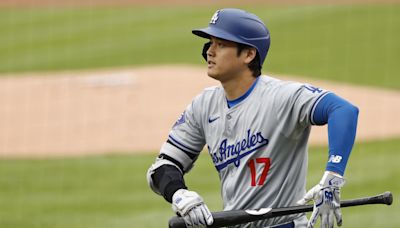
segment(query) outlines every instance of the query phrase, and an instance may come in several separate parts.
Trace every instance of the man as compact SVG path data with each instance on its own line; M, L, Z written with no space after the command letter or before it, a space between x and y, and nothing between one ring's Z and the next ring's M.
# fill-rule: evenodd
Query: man
M268 207L285 207L314 201L314 210L308 223L304 214L284 216L236 226L240 227L313 227L320 216L322 227L334 227L334 216L338 225L342 223L340 207L340 189L344 184L343 174L355 139L358 111L356 107L331 92L305 84L283 81L267 76L261 76L261 67L266 57L270 43L270 33L262 21L255 15L239 9L221 9L214 14L207 28L191 31L196 35L211 40L203 47L203 56L207 62L209 76L221 82L221 86L206 89L191 102L170 132L167 142L162 145L159 156L149 170L147 176L150 187L172 204L173 211L184 218L187 227L205 227L213 223L212 215L200 196L196 192L188 190L183 177L192 167L202 149L206 145L220 178L224 206L224 210L253 209ZM311 126L328 124L329 144L329 157L325 171L319 184L306 193L307 153L307 144Z

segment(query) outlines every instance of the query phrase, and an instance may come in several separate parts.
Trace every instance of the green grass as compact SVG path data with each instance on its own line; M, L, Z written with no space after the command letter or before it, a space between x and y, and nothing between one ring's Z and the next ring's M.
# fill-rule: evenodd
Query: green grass
M115 228L124 227L165 227L169 217L173 215L170 205L148 188L145 176L147 169L155 158L156 154L144 154L140 155L109 155L68 159L24 160L0 159L0 227L59 228L83 227L88 228L92 227L101 228L111 227ZM343 227L399 227L400 220L397 216L400 212L399 202L400 190L400 170L397 166L400 159L400 138L386 141L357 144L354 149L346 171L347 184L342 190L342 199L373 195L389 190L394 193L394 204L390 207L382 205L366 206L343 209L344 223ZM221 210L221 204L217 174L207 154L203 153L192 172L187 175L187 183L190 188L199 192L212 210ZM317 183L323 172L327 155L325 147L310 148L310 160L308 180L309 187Z
M400 89L400 78L395 75L399 72L400 50L400 5L395 6L357 6L335 7L311 7L298 9L294 8L286 10L285 15L281 18L272 17L270 21L272 34L272 44L271 51L268 61L267 68L275 72L308 76L323 79L352 82L350 83L384 86Z
M40 71L141 65L174 63L204 64L200 53L203 40L192 35L191 29L205 26L217 7L121 7L107 8L103 7L63 8L0 8L0 72ZM400 3L395 5L289 6L274 6L242 7L259 15L267 24L271 31L272 45L264 67L266 72L289 74L400 89L400 71L400 46Z

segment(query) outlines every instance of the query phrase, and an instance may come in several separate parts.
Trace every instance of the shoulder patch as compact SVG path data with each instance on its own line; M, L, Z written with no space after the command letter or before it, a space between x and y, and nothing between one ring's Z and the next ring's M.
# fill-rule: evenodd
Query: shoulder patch
M173 126L173 128L181 124L185 123L185 112L187 111L184 111L179 118L175 123Z
M302 87L313 93L319 93L323 92L323 90L319 88L309 84L304 84Z

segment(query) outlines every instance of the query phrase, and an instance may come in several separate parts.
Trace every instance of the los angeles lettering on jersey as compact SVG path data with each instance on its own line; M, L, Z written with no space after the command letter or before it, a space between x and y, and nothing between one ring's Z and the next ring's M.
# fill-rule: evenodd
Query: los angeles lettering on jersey
M217 170L220 171L228 165L232 163L237 167L239 167L241 159L246 156L254 152L258 149L265 146L269 143L269 140L264 137L261 132L259 132L252 134L250 128L247 131L247 137L232 144L228 144L228 139L223 139L219 147L218 152L211 154L214 163Z

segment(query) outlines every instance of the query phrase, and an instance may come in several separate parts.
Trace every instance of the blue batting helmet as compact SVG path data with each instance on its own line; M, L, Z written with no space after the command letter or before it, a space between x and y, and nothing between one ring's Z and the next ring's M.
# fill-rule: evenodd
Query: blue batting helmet
M203 38L209 38L211 36L247 45L256 48L257 51L260 57L260 67L263 64L270 46L270 32L260 18L253 14L240 9L227 9L216 10L209 23L209 26L205 28L192 30L192 33Z

